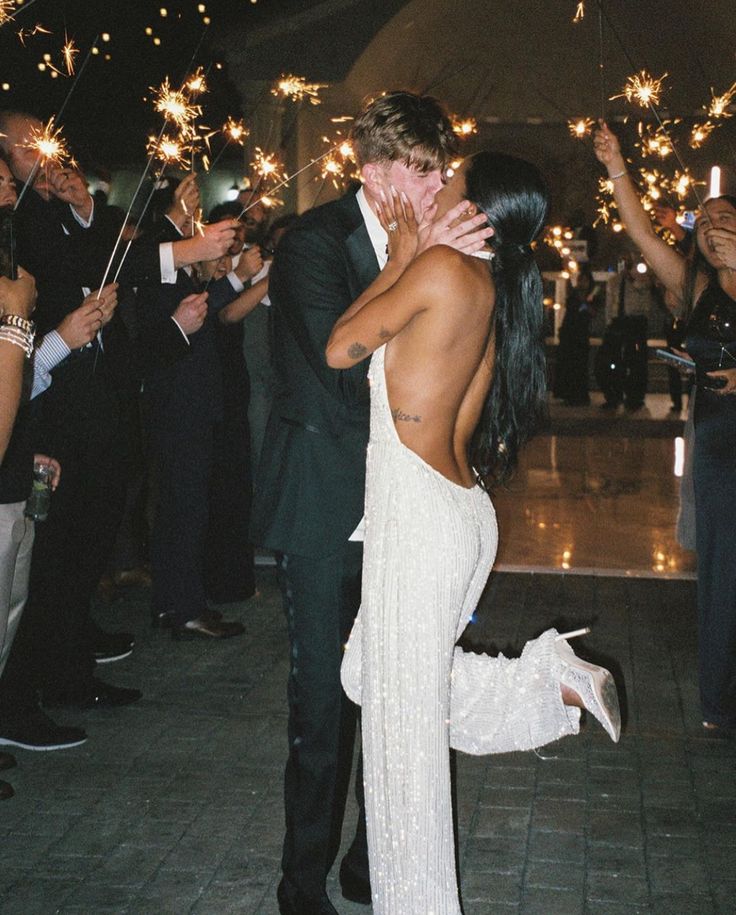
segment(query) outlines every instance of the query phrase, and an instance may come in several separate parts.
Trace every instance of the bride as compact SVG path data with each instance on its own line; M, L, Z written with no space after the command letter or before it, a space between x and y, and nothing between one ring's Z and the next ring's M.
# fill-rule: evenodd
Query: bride
M526 645L519 660L463 653L455 644L475 609L495 557L498 536L495 513L486 487L503 481L514 467L519 448L533 432L546 402L546 381L542 333L542 286L530 246L544 225L548 207L547 189L537 169L518 158L484 151L466 160L437 196L437 219L461 201L468 200L467 215L483 211L494 231L489 248L473 257L441 245L419 252L418 226L408 197L385 187L377 216L388 235L388 265L335 325L325 353L330 367L347 368L370 356L371 422L367 464L365 547L361 609L346 650L341 679L349 698L362 705L364 773L373 910L376 915L456 915L460 914L453 842L449 746L477 754L529 749L578 732L580 708L588 708L617 742L621 725L616 690L609 672L579 660L553 629Z

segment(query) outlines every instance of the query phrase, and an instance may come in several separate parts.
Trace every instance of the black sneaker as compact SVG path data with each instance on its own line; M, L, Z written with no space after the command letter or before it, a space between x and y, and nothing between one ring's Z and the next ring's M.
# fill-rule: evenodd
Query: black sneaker
M128 632L108 633L98 629L93 636L93 650L95 661L99 663L108 663L124 659L132 654L134 643L134 636Z
M22 720L11 722L0 720L0 745L13 746L32 751L52 751L78 746L86 742L87 738L86 732L82 728L57 726L40 708L24 710Z

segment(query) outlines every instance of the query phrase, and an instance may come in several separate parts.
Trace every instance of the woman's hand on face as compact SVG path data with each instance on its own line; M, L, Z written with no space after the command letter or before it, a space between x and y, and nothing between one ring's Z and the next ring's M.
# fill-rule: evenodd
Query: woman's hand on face
M403 267L407 266L416 256L418 244L418 226L412 205L405 193L398 191L391 185L387 191L381 191L381 205L376 204L377 215L382 226L388 233L388 252L389 260Z
M704 234L708 247L722 261L724 266L730 269L736 269L736 232L722 227L713 227L710 223L704 230Z
M713 389L717 394L724 395L736 393L736 368L731 369L719 370L706 373L709 378L723 378L726 382L724 386L719 388Z
M476 206L465 199L457 204L442 217L423 226L419 235L418 253L438 244L446 245L466 254L471 254L486 247L486 242L494 233L484 213L478 213Z

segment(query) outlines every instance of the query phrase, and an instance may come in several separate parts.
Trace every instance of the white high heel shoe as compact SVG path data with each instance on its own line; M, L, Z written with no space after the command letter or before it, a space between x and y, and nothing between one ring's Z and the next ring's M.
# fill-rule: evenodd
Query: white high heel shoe
M589 627L571 632L558 635L555 640L555 648L562 667L560 683L572 690L580 697L586 710L592 714L601 724L614 742L618 742L620 736L621 722L618 694L614 679L608 670L602 667L585 661L576 656L566 640L591 632Z

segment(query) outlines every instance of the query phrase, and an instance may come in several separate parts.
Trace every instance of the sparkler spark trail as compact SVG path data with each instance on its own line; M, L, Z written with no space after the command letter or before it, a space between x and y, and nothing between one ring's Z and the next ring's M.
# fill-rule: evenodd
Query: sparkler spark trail
M61 166L69 154L68 144L61 134L61 128L55 127L55 120L53 116L42 128L33 127L30 131L28 142L23 144L25 148L33 150L38 154L40 167L45 167L53 164Z
M710 135L717 126L709 121L700 124L696 124L692 127L689 140L689 144L691 148L696 149L702 147Z
M585 14L585 7L584 0L580 0L577 4L576 11L573 22L579 22L584 18Z
M327 84L311 83L306 82L304 77L292 75L283 75L271 91L273 95L295 101L301 101L307 97L311 105L318 105L322 102L319 98L319 91L327 86Z
M477 121L473 118L469 118L461 119L455 116L453 117L451 122L453 131L457 137L466 138L478 132Z
M25 39L28 37L33 37L37 34L45 34L49 35L53 33L37 23L33 29L25 29L21 28L17 33L21 45L25 47Z
M661 159L665 159L675 151L668 129L681 122L678 120L663 122L656 128L639 122L638 131L641 140L636 144L644 157L655 156Z
M167 121L176 125L182 133L189 134L192 128L192 124L201 113L201 106L191 104L183 91L171 89L168 75L159 89L151 89L155 94L154 107L157 112L162 114Z
M590 134L595 125L595 121L590 118L581 118L576 120L569 120L567 123L568 128L572 136L578 139L582 139Z
M642 70L638 73L630 76L619 94L612 96L611 100L624 97L628 102L637 104L644 108L658 105L663 91L663 83L668 74L664 73L661 78L653 78L646 70Z
M726 92L719 96L715 95L714 91L711 88L711 93L712 97L710 106L706 109L709 117L716 118L729 118L733 116L733 113L727 110L732 103L733 99L736 94L736 83L734 83Z
M66 42L62 48L62 53L68 76L74 75L75 69L74 59L79 54L79 50L75 46L73 40L69 40L67 35L65 35Z

